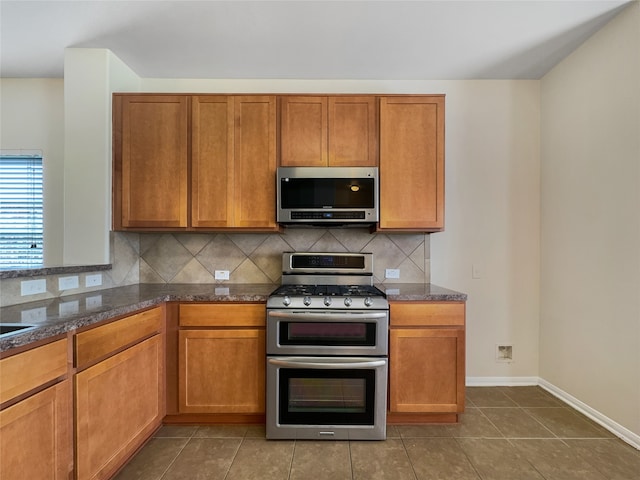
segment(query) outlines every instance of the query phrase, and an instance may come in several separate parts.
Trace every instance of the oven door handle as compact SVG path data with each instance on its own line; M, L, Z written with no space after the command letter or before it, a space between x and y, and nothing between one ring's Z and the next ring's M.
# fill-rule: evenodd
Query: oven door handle
M272 311L267 314L271 317L300 320L335 320L341 316L346 320L352 320L381 319L387 317L387 312L360 313L352 312L321 313L307 312L288 312Z
M334 370L345 369L366 369L384 366L386 363L386 359L374 360L370 360L366 358L358 358L342 359L338 362L332 361L328 356L326 362L324 358L302 357L291 357L285 360L273 358L268 359L269 364L282 367L293 368L324 369Z

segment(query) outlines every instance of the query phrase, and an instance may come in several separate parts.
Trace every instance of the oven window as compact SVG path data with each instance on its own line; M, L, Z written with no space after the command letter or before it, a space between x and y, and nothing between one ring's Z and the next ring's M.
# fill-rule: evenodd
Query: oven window
M280 338L279 339L280 345L304 345L327 346L375 346L376 336L376 324L371 322L280 322L279 325Z
M375 370L369 369L324 370L320 369L289 369L281 368L279 382L280 397L279 412L279 423L284 424L350 425L374 425Z

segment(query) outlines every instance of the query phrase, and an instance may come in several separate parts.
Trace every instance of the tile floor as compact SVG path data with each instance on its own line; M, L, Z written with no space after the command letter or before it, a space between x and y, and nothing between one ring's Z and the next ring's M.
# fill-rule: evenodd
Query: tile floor
M375 480L432 480L503 480L640 480L640 453L605 430L538 387L473 387L467 389L467 408L459 425L389 426L386 441L373 442L353 441L316 442L312 441L266 441L262 426L164 426L115 478L119 480Z

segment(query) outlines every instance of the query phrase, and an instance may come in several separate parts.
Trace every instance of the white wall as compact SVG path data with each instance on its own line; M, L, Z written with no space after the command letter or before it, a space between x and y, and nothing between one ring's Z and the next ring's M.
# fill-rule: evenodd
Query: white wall
M64 129L65 147L64 173L65 181L64 204L64 264L92 264L109 263L109 233L111 221L111 94L114 90L138 90L140 81L139 77L109 51L104 49L83 49L71 48L65 50L64 83L65 119Z
M64 220L63 210L64 188L63 170L64 154L64 85L62 79L24 79L2 78L0 82L0 150L40 150L43 156L44 174L44 261L46 265L61 265L63 260L63 231L62 227Z
M542 231L540 354L540 375L546 381L621 425L636 435L640 434L640 6L636 3L624 11L541 80L542 130Z

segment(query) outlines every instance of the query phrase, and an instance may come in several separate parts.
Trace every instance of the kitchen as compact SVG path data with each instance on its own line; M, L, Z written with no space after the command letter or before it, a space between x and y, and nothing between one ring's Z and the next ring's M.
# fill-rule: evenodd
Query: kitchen
M447 94L446 197L446 227L444 232L424 237L424 269L413 268L405 252L388 266L415 273L415 277L467 293L467 385L527 384L545 380L638 436L638 359L637 272L626 269L638 255L634 194L637 188L637 148L628 136L618 137L624 126L637 133L638 120L627 109L638 98L623 86L637 82L637 39L638 12L635 3L540 80L316 81L269 80L253 81L143 79L129 71L129 82L112 90L172 92L346 92L443 93ZM101 141L77 146L79 138L65 138L65 160L70 162L67 174L88 178L84 186L68 181L70 213L63 221L83 234L68 239L68 250L79 253L79 263L103 263L82 258L83 251L99 250L108 261L109 239L104 226L110 224L110 189L94 171L109 172L110 113L103 103L111 91L85 92L90 86L102 85L107 67L127 69L109 51L73 49L66 52L65 82L2 79L3 106L7 89L16 88L26 93L14 97L24 108L41 89L55 89L54 104L65 104L65 117L59 116L57 128L68 121L66 130L100 132ZM162 267L151 268L136 248L147 241L161 251L169 246L180 249L180 243L173 234L139 238L134 234L115 234L114 285L151 281ZM615 140L616 152L627 161L616 169L601 171L603 152L584 143L592 137L605 147ZM495 362L495 343L513 344L514 363ZM576 166L562 158L566 148L580 153ZM612 303L616 316L605 323L599 320ZM244 255L245 268L257 273L255 261ZM86 165L81 158L93 150L96 164ZM89 202L76 202L73 198L86 198L88 190L99 197ZM87 119L87 105L94 105L100 115ZM229 246L229 236L218 235L213 241ZM588 199L590 210L585 212L577 199ZM3 296L13 288L3 279ZM3 118L3 143L9 125ZM119 253L126 259L121 266L116 259ZM598 72L599 76L585 76L583 71ZM336 242L331 231L324 241ZM24 89L26 82L34 86L28 94ZM596 118L607 118L605 129ZM267 241L279 244L279 235ZM579 113L591 108L595 115ZM581 100L590 91L588 104ZM472 278L474 264L478 278ZM580 84L585 92L573 88Z

